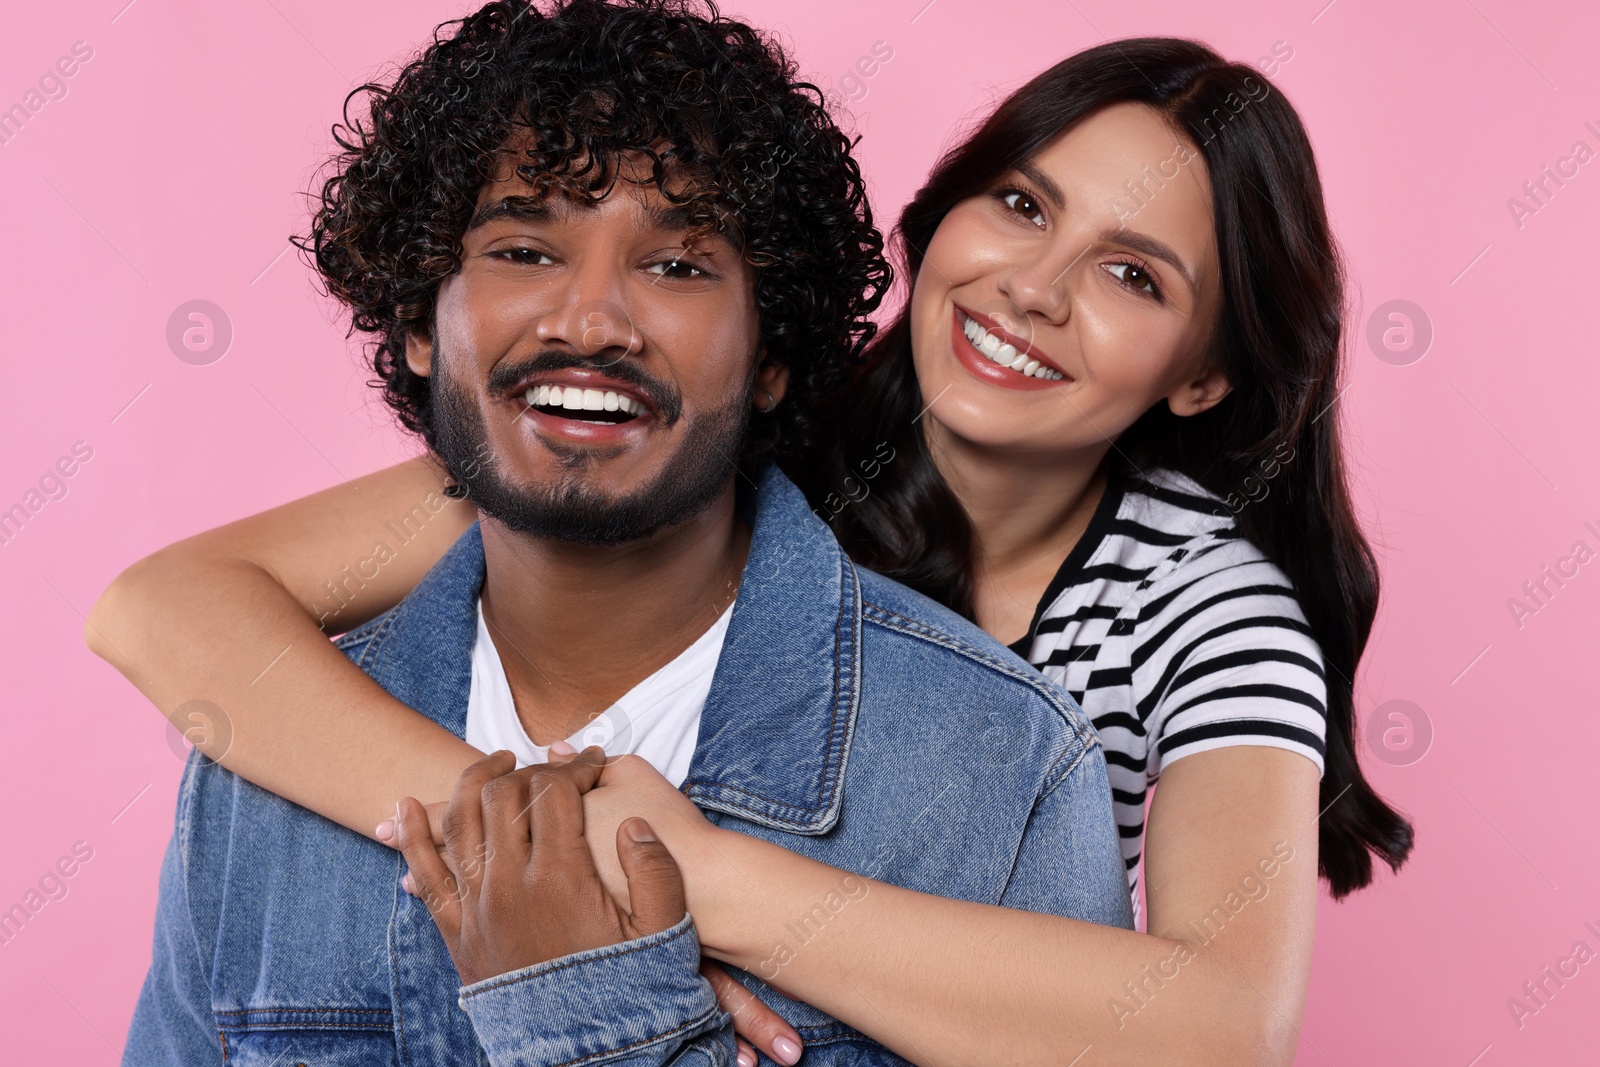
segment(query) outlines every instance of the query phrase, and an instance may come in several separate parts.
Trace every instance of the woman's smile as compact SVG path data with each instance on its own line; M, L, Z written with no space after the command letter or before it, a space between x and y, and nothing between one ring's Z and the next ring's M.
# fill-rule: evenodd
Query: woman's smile
M982 379L1007 387L1032 389L1051 385L1070 378L1057 362L1028 340L1007 331L987 316L956 305L953 316L955 332L952 338L953 347L960 361ZM974 365L974 356L981 358L982 362Z

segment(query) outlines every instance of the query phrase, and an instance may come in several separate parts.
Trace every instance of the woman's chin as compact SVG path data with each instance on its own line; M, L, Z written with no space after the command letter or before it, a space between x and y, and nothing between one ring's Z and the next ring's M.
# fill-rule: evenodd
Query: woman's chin
M1005 425L1005 413L996 414L963 408L934 419L932 429L937 437L943 437L966 450L1000 454L1016 452L1048 452L1058 450L1050 441L1028 432L1019 432L1018 427Z

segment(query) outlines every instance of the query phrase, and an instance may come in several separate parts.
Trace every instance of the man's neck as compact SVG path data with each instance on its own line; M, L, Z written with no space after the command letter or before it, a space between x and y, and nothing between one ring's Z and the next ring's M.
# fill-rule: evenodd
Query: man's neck
M480 518L486 565L483 613L505 671L522 724L533 742L542 746L572 735L647 677L679 655L710 628L735 597L750 545L751 531L735 514L732 484L712 506L692 518L642 541L616 546L590 546L543 540L510 529L486 515Z

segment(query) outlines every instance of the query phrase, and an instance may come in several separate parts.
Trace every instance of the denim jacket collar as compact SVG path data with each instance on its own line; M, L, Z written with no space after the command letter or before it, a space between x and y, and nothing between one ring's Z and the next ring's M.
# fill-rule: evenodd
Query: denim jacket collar
M824 834L837 823L842 805L842 787L859 698L861 597L857 573L825 525L812 514L802 494L775 466L768 465L755 491L739 493L738 512L754 529L750 550L701 723L684 791L698 806L792 833ZM398 607L372 624L376 629L359 664L392 695L464 737L478 597L486 574L481 530L476 522Z

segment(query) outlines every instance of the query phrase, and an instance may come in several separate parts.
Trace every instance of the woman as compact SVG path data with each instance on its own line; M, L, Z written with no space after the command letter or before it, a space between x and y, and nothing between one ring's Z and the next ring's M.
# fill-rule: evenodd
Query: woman
M1412 830L1363 780L1353 746L1352 679L1375 613L1377 574L1345 489L1335 413L1343 288L1311 150L1294 110L1267 82L1192 41L1144 39L1110 43L1073 56L1026 84L937 166L898 226L912 292L839 409L840 436L823 460L792 471L855 558L964 612L1074 694L1097 724L1110 766L1132 890L1145 896L1145 933L929 896L876 882L798 950L778 933L825 898L841 872L713 825L641 761L620 760L585 801L592 843L628 815L645 814L678 858L705 952L756 974L923 1065L1006 1062L1088 1062L1290 1062L1304 1003L1320 870L1335 898L1370 883L1372 852L1396 870L1409 852ZM391 699L325 641L303 604L325 598L324 581L370 549L373 530L438 487L438 471L419 459L169 548L121 576L91 617L92 641L162 708L178 707L195 684L229 711L233 742L213 750L235 772L361 832L393 840L393 823L374 828L402 794L440 801L477 752ZM432 517L335 615L342 631L394 605L473 519L459 503ZM743 1032L782 1063L795 1062L800 1037L715 977ZM1000 734L975 760L1006 759ZM293 649L269 666L261 647ZM215 608L249 601L250 618Z

